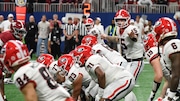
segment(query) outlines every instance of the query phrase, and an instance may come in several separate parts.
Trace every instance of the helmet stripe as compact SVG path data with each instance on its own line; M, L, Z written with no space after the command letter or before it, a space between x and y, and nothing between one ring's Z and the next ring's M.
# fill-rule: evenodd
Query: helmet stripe
M20 58L24 58L25 57L23 53L23 51L20 45L15 42L13 44L18 48L19 52L22 57ZM21 43L20 42L20 44L21 44Z

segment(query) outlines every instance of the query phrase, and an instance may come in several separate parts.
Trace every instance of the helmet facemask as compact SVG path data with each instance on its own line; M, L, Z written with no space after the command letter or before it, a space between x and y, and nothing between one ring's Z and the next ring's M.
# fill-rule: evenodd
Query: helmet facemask
M126 28L129 24L129 19L127 18L115 18L115 25L121 28Z
M23 28L19 29L15 28L13 28L14 32L14 36L18 39L22 40L22 39L26 34L27 33L25 29Z

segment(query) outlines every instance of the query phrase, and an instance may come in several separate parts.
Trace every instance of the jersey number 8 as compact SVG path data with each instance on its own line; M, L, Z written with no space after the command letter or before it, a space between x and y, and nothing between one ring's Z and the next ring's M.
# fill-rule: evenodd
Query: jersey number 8
M45 67L44 69L43 67L39 69L39 71L44 79L45 79L48 85L51 89L56 89L58 86L56 82L52 79L50 75L47 71Z

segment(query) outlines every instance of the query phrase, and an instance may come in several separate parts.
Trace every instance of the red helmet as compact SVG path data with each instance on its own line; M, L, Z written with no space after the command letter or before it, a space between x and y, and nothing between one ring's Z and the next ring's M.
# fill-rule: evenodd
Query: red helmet
M46 65L48 68L50 64L54 61L54 57L50 54L41 54L37 59L36 61L45 65Z
M79 45L81 46L77 46L75 49L74 54L75 59L76 57L76 62L79 63L80 66L84 65L86 60L92 55L92 51L90 50L92 50L90 46L84 45Z
M74 50L73 50L68 53L73 56L74 56Z
M88 35L89 34L96 36L98 38L100 38L101 33L99 29L97 28L93 28L89 31Z
M58 63L57 63L59 67L63 70L65 75L67 75L69 71L75 62L75 61L72 55L68 54L63 54L65 55L60 56L58 60Z
M18 20L16 20L12 22L10 26L10 27L13 32L14 36L18 39L22 39L22 38L26 33L26 31L22 22Z
M148 33L144 41L144 45L145 51L147 51L152 47L153 47L157 46L157 42L154 34L153 33L149 33L149 35Z
M114 19L115 20L115 24L121 28L124 28L128 26L130 22L131 16L128 11L124 10L126 9L122 9L117 12L116 13ZM125 20L125 22L123 23L118 20Z
M85 24L86 28L89 30L93 28L94 24L94 22L92 18L87 18Z
M96 44L97 44L97 38L93 35L87 35L85 36L84 36L81 42L82 45L88 45L92 47L93 46Z
M177 35L177 27L175 22L171 19L167 17L163 17L159 19L158 18L158 22L157 20L154 26L154 31L156 35L156 40L157 38L158 42L162 41L163 39L167 37L172 36L176 37Z
M1 57L3 61L3 63L9 70L12 66L13 67L24 64L25 63L29 61L30 60L30 56L27 46L22 43L21 41L15 40L11 40L9 41L2 47L1 52L1 54L2 52Z

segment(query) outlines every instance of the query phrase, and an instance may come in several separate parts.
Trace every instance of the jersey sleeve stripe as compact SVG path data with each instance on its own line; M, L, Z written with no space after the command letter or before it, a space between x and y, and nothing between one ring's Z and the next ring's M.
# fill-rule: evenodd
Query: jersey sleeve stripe
M155 59L159 56L159 54L155 54L154 57L153 55L149 61L150 62Z
M122 93L122 92L127 90L131 84L132 78L130 81L128 80L125 81L125 83L115 90L114 91L108 98L108 99L112 100L116 98L118 95ZM125 87L126 87L126 88L125 89Z
M33 83L35 89L37 86L37 85L35 81L33 80L29 80L26 84L20 87L20 91L21 90L29 83Z
M138 61L138 66L136 68L135 73L134 71L133 75L135 78L136 81L137 75L138 75L141 68L142 62L143 61Z
M177 52L174 52L170 54L169 55L169 59L172 54L180 53L180 51L175 51Z
M80 72L79 75L83 76L82 72L81 74Z

